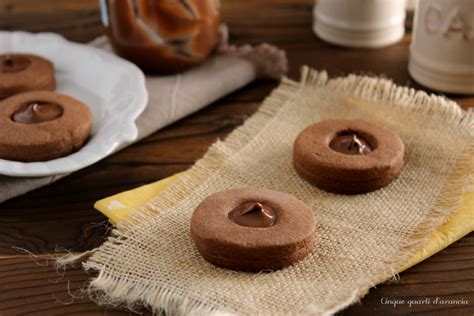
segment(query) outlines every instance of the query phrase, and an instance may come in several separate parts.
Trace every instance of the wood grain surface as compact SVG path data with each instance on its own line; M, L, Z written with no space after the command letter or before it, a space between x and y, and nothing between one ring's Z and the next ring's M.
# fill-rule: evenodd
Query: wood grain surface
M91 276L79 268L66 271L56 271L53 258L66 250L79 252L93 248L101 244L110 228L105 217L91 207L98 199L166 177L188 168L203 155L213 142L224 137L254 112L262 101L277 84L272 82L255 82L233 94L96 164L46 187L0 204L0 315L56 315L60 314L95 315L128 315L128 311L97 306L83 293L84 285ZM286 49L291 66L290 77L297 79L300 66L306 64L316 68L328 70L332 77L352 73L381 75L392 79L398 84L423 89L410 79L407 69L411 22L407 21L407 34L400 43L387 48L377 50L347 49L327 44L314 37L311 28L312 0L256 0L252 1L222 0L223 17L231 29L231 42L257 44L265 40ZM420 264L400 274L400 281L377 286L361 302L341 311L339 315L401 315L409 313L425 315L474 315L474 234L472 233ZM34 32L47 31L59 33L72 40L86 42L102 34L97 0L0 0L0 30L25 30ZM383 304L382 300L427 300L466 300L467 304L403 304L395 306ZM466 108L474 106L474 98L455 95L448 95Z

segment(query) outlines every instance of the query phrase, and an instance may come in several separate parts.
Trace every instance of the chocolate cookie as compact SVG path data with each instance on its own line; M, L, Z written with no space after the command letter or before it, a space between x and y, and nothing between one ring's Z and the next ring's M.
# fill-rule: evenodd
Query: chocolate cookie
M242 271L276 270L286 267L306 257L311 250L314 244L315 221L312 209L291 195L262 188L239 188L222 191L213 194L202 201L193 213L191 223L191 234L201 255L208 261L220 267Z
M53 65L50 61L34 55L10 53L12 54L8 54L0 55L0 100L16 94L23 92L35 90L54 90L56 86L54 75L54 70Z
M386 127L360 120L339 119L323 121L308 127L299 134L294 143L293 156L294 168L300 176L319 188L330 192L346 194L355 194L364 193L376 190L387 185L398 176L403 167L404 145L399 136L394 132Z
M33 91L15 95L0 102L0 158L9 160L24 161L44 161L67 155L81 147L87 139L91 131L92 123L92 113L86 105L71 97L47 91Z

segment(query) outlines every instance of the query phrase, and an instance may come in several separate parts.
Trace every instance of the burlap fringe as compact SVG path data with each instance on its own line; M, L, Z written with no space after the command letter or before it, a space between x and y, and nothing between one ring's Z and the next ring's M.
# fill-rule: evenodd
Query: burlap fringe
M241 150L252 138L256 137L263 128L287 102L298 96L300 90L306 86L323 86L368 100L381 101L380 106L387 104L440 119L460 128L464 128L469 137L474 136L474 111L464 111L455 103L442 97L431 95L412 89L398 86L386 79L364 77L353 75L347 77L329 80L326 72L319 72L304 66L301 83L284 78L278 89L274 90L255 114L228 136L225 142L219 141L212 145L205 156L156 199L143 208L134 212L128 221L119 223L106 242L92 254L88 262L84 264L85 268L92 267L99 270L99 275L89 283L89 293L98 304L105 304L109 306L125 306L130 309L143 305L149 307L156 313L166 312L170 314L227 314L225 307L209 305L194 298L186 297L175 291L156 284L136 284L109 274L105 265L109 259L115 247L119 247L129 231L137 227L140 221L146 220L163 210L171 207L190 194L209 176L223 165L227 158ZM461 205L463 193L468 181L472 179L474 146L470 146L461 158L457 168L453 172L433 210L434 215L420 224L419 229L401 249L401 255L392 261L383 263L378 274L374 274L369 284L364 283L343 303L321 309L316 306L307 306L307 314L330 315L358 301L368 292L370 288L395 276L397 269L404 265L423 245L435 229L445 222L454 211ZM149 293L156 293L155 297L149 297Z

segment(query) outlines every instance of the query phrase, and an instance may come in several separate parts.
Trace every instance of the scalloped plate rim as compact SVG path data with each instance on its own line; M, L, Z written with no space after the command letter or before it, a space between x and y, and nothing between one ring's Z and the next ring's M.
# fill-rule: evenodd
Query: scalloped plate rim
M127 110L120 113L120 118L115 118L112 122L100 124L103 120L97 121L94 117L94 129L97 133L91 136L87 144L79 150L69 155L48 161L42 162L22 162L0 159L0 175L16 177L31 177L50 176L74 172L91 165L113 153L119 147L130 143L138 138L138 130L135 121L145 109L148 101L148 94L145 83L145 75L137 66L117 56L102 49L87 45L68 41L60 35L55 33L32 33L21 31L0 31L0 45L8 41L12 42L15 37L28 37L43 40L46 46L48 42L54 41L64 47L72 47L108 60L108 64L102 68L113 65L120 67L127 72L129 82L135 83L135 87L129 87L133 92L133 105L126 107ZM100 142L101 138L105 132L99 129L105 125L109 129L105 130L110 132L111 125L118 125L117 121L122 124L115 134L113 139L104 139ZM20 51L27 48L10 47L9 50L0 49L0 53L5 51ZM89 146L92 139L100 144ZM31 46L27 50L34 53L35 48ZM101 104L102 110L106 109L107 105ZM82 158L79 162L76 158ZM103 144L107 146L97 146Z

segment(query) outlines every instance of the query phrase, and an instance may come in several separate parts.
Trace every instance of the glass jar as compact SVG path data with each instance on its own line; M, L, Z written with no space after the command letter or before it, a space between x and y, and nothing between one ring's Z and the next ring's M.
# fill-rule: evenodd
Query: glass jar
M165 74L180 72L201 63L212 53L218 42L219 38L218 32L220 21L218 0L100 0L102 20L111 44L117 54L131 61L147 72Z

